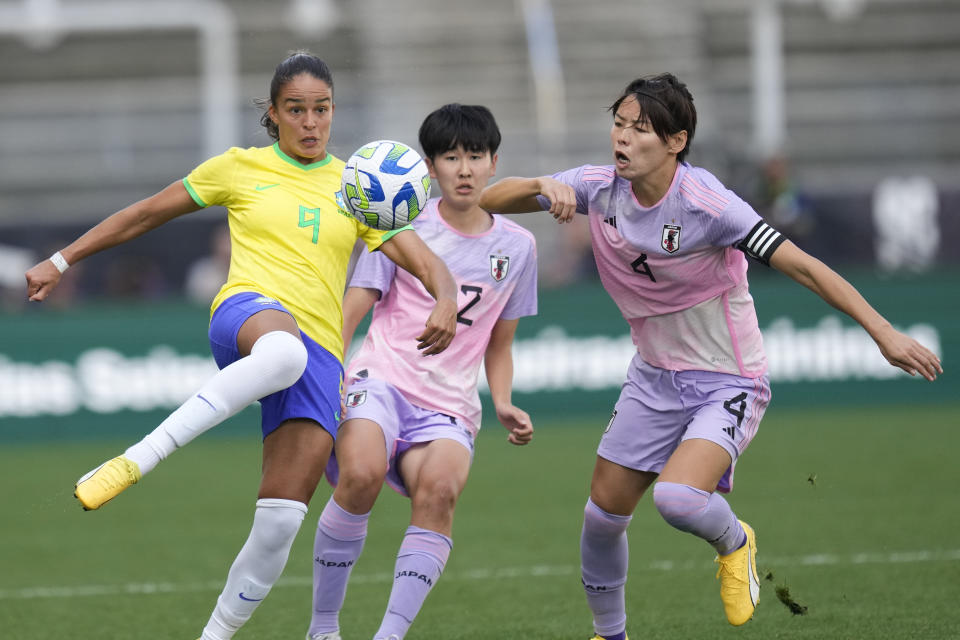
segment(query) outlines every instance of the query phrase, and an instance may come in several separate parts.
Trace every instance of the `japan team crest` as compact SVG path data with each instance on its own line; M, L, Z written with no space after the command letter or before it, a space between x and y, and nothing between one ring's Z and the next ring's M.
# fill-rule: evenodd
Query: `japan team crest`
M365 390L356 392L352 392L348 394L345 402L346 407L350 408L359 406L364 403L366 399L367 391Z
M506 277L509 267L510 260L509 256L497 255L490 255L491 274L495 281L500 282Z
M668 253L674 253L680 249L680 239L681 227L678 225L664 225L662 233L661 246Z

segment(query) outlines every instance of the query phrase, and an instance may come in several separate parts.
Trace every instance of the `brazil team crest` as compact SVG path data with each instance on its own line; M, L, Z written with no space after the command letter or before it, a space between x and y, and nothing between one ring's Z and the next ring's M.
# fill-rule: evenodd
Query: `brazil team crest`
M506 277L509 267L510 260L509 256L497 255L490 255L491 274L495 281L500 282Z
M661 243L662 248L668 253L674 253L680 249L680 239L681 227L678 225L664 225L663 227Z
M359 406L364 403L366 399L367 391L365 390L356 392L352 392L347 395L345 402L346 407L350 408Z
M339 214L351 219L354 219L352 215L348 211L346 208L346 204L341 191L335 191L335 198Z

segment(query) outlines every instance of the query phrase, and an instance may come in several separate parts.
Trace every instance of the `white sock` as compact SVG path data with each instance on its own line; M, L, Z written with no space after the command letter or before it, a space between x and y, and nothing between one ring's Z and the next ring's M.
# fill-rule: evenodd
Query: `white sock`
M218 598L216 606L201 636L201 640L230 640L239 628L243 626L280 576L287 561L290 549L307 511L307 506L301 502L283 499L258 499L253 526L247 540L230 569L224 589Z
M291 386L299 379L306 367L307 351L302 342L292 334L282 331L274 331L265 334L256 341L249 354L225 367L204 384L202 388L165 419L154 431L126 450L124 455L139 466L140 472L144 475L175 450L185 445L209 429L237 413L256 400Z

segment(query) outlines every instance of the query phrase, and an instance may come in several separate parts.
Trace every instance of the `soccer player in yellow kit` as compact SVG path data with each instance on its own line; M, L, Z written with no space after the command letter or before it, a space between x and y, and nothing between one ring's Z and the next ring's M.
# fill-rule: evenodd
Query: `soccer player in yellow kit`
M118 211L26 274L29 300L44 300L68 266L88 256L131 239L178 216L215 204L227 207L232 246L229 278L211 305L210 345L220 371L142 440L84 476L77 483L75 495L86 510L96 509L144 476L172 452L259 398L262 409L263 453L262 476L252 530L230 570L224 588L203 633L202 640L228 640L246 622L280 576L310 500L323 474L336 437L343 377L342 302L349 259L356 241L361 238L369 250L379 250L421 280L436 302L417 344L424 355L441 352L452 341L456 325L456 285L445 265L408 226L388 233L366 227L344 211L338 191L343 162L326 152L334 110L332 73L321 59L301 51L279 63L271 83L270 104L260 120L276 143L268 147L230 150L201 164L186 177L152 196Z

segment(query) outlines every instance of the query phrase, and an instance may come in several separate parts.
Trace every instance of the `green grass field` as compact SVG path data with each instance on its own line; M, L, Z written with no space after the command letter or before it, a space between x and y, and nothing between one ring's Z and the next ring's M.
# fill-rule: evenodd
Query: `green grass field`
M960 484L958 406L868 409L772 410L738 468L732 506L757 529L763 590L757 616L743 628L729 628L722 613L711 548L663 523L647 499L641 504L631 526L631 570L627 587L628 631L634 640L677 638L931 639L960 637L960 510L955 488ZM130 443L113 441L53 446L15 445L0 450L5 504L0 531L0 637L6 639L195 640L205 623L232 560L248 533L257 484L260 449L254 425L249 438L205 436L171 458L140 484L98 512L83 513L72 498L72 484L79 475ZM579 582L578 533L597 441L606 416L582 423L539 421L535 443L523 449L507 445L504 431L494 424L481 433L473 474L458 508L451 561L410 632L408 639L511 638L586 640L591 634L590 618ZM369 639L378 626L390 588L394 556L408 518L408 504L388 489L382 494L371 521L365 552L354 572L341 620L345 640ZM302 639L309 617L312 531L330 490L324 483L315 498L282 579L237 639ZM794 616L774 593L782 586L807 613Z

